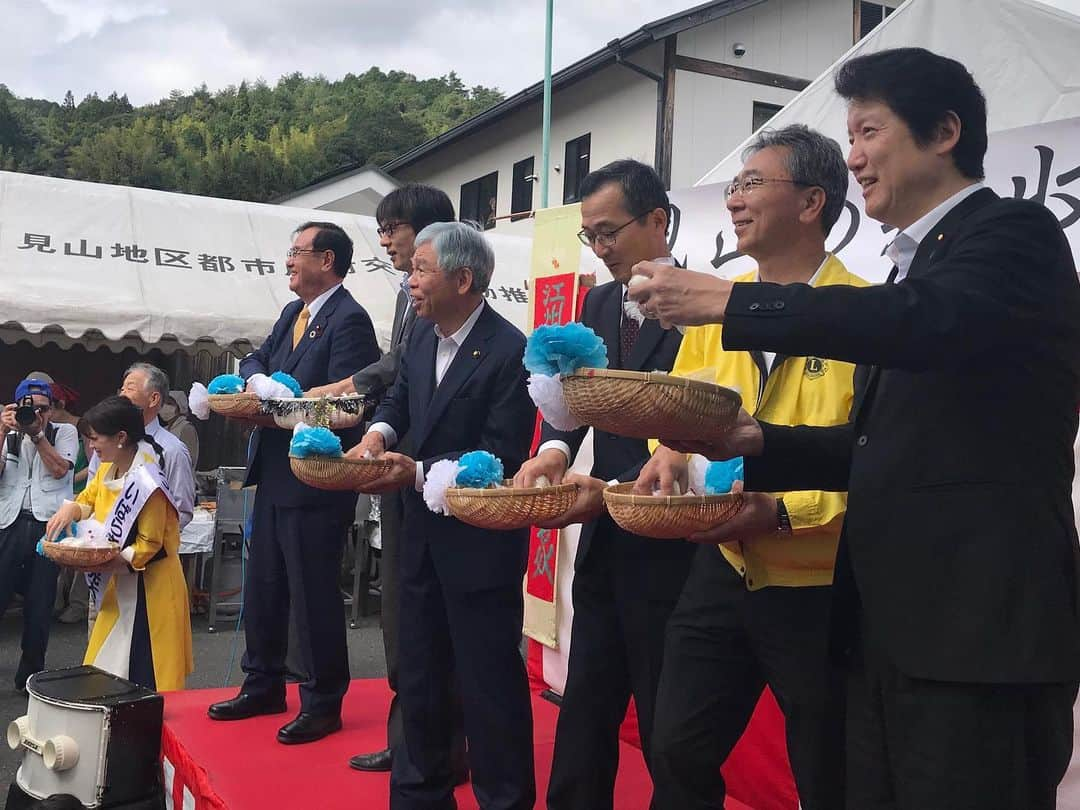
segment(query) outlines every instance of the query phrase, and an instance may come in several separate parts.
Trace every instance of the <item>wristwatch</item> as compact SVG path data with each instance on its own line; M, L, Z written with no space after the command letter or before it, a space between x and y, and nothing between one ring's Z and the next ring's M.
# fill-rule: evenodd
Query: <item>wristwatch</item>
M792 534L793 530L789 514L782 497L776 498L777 514L777 524L776 531L781 534Z

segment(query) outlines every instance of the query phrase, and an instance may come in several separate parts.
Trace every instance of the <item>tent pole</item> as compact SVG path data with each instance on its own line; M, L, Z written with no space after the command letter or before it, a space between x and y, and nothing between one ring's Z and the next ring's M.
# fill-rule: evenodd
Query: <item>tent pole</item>
M547 208L549 197L550 153L551 100L552 90L552 44L553 22L553 6L554 0L546 0L545 59L542 136L542 163L540 197L540 208Z

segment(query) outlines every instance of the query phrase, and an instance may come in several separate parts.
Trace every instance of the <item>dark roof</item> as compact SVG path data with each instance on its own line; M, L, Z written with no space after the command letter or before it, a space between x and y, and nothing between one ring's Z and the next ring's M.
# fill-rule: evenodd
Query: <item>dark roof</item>
M759 4L766 0L715 0L646 24L629 35L611 41L603 48L552 75L552 89L573 83L615 62L618 54L625 55L644 46L681 32ZM513 112L524 105L543 98L544 81L540 81L386 163L383 168L388 174L407 166L442 146L459 139Z

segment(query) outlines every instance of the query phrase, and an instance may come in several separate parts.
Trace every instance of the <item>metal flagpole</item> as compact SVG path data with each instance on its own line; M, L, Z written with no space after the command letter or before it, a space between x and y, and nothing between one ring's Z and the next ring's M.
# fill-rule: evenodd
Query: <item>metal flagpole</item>
M545 62L543 106L542 141L542 162L540 196L540 208L548 208L548 193L550 169L550 126L551 122L552 66L553 0L546 0Z

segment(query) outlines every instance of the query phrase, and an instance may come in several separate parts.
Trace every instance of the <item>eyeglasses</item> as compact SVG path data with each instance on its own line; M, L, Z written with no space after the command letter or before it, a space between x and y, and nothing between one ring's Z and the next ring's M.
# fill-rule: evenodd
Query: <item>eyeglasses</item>
M751 194L754 190L768 183L789 183L796 186L810 186L817 185L794 180L778 178L748 177L741 181L737 180L730 183L725 187L724 192L725 201L729 199L736 194L740 194L744 196Z
M325 250L318 250L311 248L297 248L293 247L286 251L286 256L289 258L293 258L298 255L303 254L318 254L328 252Z
M410 225L406 222L396 221L398 222L391 222L377 228L376 232L379 237L383 237L392 238L396 229L400 227Z
M616 241L617 234L632 223L640 219L643 214L639 214L613 230L605 232L592 233L585 229L578 232L577 236L583 245L591 247L595 244L605 247L610 247L614 245Z

